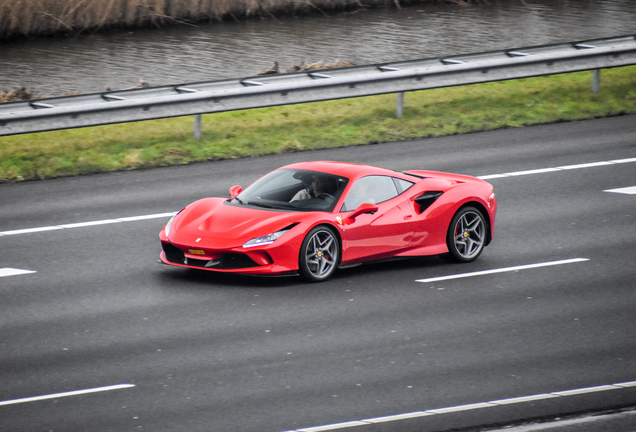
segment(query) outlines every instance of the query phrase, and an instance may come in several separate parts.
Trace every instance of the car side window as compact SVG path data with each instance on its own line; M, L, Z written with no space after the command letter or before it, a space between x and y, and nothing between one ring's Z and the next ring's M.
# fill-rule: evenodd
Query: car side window
M368 176L360 179L351 187L341 211L351 211L357 208L360 204L365 203L377 204L388 200L398 195L398 191L392 177L384 176Z
M414 184L415 183L404 180L396 178L393 178L394 182L395 182L398 189L398 194L400 194L404 192L414 185Z

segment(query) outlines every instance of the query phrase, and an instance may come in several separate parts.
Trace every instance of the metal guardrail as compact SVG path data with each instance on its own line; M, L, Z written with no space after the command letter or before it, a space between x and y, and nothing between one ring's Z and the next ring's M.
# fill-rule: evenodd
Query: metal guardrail
M636 36L626 36L498 51L362 66L281 74L255 76L247 78L215 81L64 97L0 104L0 136L192 115L383 94L405 92L435 88L617 67L636 64Z

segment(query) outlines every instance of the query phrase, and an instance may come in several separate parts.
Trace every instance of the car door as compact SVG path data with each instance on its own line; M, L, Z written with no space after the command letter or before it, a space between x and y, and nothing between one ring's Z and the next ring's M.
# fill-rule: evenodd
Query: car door
M402 181L389 176L367 176L359 179L353 184L346 197L339 216L342 223L343 263L367 259L384 258L392 255L408 247L412 239L416 217L412 204L401 193L409 186L408 182ZM356 215L358 207L364 203L372 204L374 212L366 211Z

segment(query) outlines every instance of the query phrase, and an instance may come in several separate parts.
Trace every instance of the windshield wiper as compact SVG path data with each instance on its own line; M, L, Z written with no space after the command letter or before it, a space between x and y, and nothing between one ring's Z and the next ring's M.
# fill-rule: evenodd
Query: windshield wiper
M260 202L249 202L250 206L251 205L257 206L265 208L275 209L278 208L272 205Z

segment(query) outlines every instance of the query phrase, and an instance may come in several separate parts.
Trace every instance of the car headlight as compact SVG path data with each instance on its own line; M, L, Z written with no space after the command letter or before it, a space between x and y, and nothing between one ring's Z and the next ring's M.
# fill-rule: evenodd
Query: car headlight
M172 220L173 221L175 216L173 216L168 222L165 227L165 234L167 238L171 229Z
M290 230L287 228L280 231L264 236L252 239L247 242L242 246L245 248L267 245L272 243L284 234Z
M182 212L182 211L186 208L182 209L171 217L171 218L168 222L165 227L165 234L167 238L170 232L172 223L176 216Z

